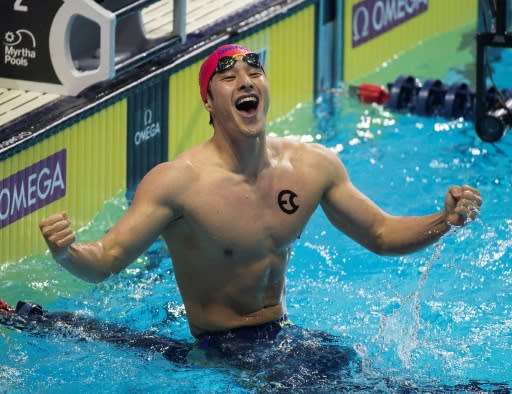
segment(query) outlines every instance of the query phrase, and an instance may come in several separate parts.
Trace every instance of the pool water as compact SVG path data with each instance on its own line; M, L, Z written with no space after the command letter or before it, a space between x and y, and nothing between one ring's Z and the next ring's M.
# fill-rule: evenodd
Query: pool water
M328 98L334 106L327 115L315 121L312 105L303 104L271 126L272 131L320 142L337 152L347 168L354 184L389 213L399 215L423 215L442 209L445 192L452 184L469 184L479 188L484 200L480 216L468 226L451 231L436 244L420 252L402 257L382 257L374 255L331 227L321 210L316 212L299 240L295 243L287 277L287 302L289 316L296 325L336 335L356 350L362 361L362 370L342 382L323 382L303 392L366 391L373 387L382 392L393 391L393 381L400 387L459 388L458 392L505 389L503 385L512 386L512 297L510 293L512 282L512 186L509 170L512 166L512 141L509 134L494 145L480 142L471 122L392 113L381 107L360 104L341 90ZM277 387L253 373L219 365L177 365L151 350L131 349L98 341L83 332L49 332L41 337L0 327L0 392L106 392L239 393L279 391ZM42 303L50 311L70 311L108 323L118 323L136 332L144 331L192 342L169 259L161 242L156 242L148 252L121 274L99 285L91 285L74 278L56 265L48 256L29 256L19 263L0 266L0 297L11 303L21 299ZM107 203L88 228L79 230L78 239L85 240L101 236L128 207L123 193ZM473 390L467 385L476 382Z

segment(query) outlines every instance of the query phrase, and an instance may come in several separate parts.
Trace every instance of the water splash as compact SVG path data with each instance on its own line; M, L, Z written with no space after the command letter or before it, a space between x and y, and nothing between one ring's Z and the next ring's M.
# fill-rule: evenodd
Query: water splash
M420 315L420 292L427 280L429 274L435 262L439 260L443 247L443 243L440 239L434 246L434 250L432 255L425 266L421 268L421 275L418 282L417 288L406 296L398 296L399 300L399 306L389 315L382 315L381 317L379 333L377 337L381 342L381 350L386 350L390 348L394 348L404 368L409 369L413 368L413 357L415 349L422 344L419 338L419 333L422 326ZM451 229L448 234L456 230Z

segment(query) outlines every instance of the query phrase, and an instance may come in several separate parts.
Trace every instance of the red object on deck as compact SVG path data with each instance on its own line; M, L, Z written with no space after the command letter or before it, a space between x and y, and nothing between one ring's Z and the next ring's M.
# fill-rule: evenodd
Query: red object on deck
M4 301L0 300L0 311L8 312L9 313L13 313L15 310L6 303Z
M374 84L368 83L362 83L358 88L357 95L360 101L367 104L374 103L380 104L384 104L388 102L389 98L389 94L382 86Z

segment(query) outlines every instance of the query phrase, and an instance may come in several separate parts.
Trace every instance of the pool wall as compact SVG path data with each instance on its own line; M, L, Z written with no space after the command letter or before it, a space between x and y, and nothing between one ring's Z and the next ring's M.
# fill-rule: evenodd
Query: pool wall
M120 192L134 189L144 174L157 163L171 159L184 150L210 137L212 130L199 96L197 77L200 64L210 51L221 43L239 42L262 54L270 85L272 101L269 116L270 121L286 114L299 103L312 101L318 89L319 59L337 59L336 50L343 50L344 61L330 70L333 76L342 75L349 82L370 73L397 53L408 50L418 42L468 24L476 24L476 0L390 1L331 1L284 1L278 10L274 1L262 1L234 16L189 37L185 43L127 73L92 88L75 97L63 97L0 128L0 264L17 261L26 256L45 252L46 248L39 233L38 223L43 218L62 209L68 213L75 229L85 226L107 201ZM428 4L428 9L352 49L352 15L356 6L378 7L384 4ZM442 59L447 68L458 59ZM333 24L344 29L325 27Z
M0 232L0 262L15 261L23 256L44 251L45 246L38 228L39 221L50 214L63 210L70 212L71 219L75 225L82 226L90 220L104 203L122 189L126 189L126 158L127 100L121 100L49 136L40 142L24 149L0 163L2 174L10 174L1 181L2 194L2 218ZM55 157L59 152L64 153L60 160Z

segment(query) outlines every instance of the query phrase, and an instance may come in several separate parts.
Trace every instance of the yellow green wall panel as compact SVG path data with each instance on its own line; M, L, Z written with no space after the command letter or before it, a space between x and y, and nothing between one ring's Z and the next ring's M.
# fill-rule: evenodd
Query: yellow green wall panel
M298 103L312 100L314 88L315 32L315 6L311 5L290 16L268 26L237 42L256 51L266 51L266 73L269 81L271 101L268 120L270 122L292 110ZM169 158L171 159L181 152L209 138L212 134L213 128L208 124L209 118L200 98L198 83L198 72L203 59L170 76L169 83Z
M107 200L126 187L126 99L108 107L91 116L84 119L30 147L0 162L0 179L4 179L25 169L45 158L63 150L66 150L66 191L63 197L15 221L0 229L0 263L13 262L29 254L40 253L47 249L40 235L38 225L41 219L55 212L67 211L75 229L86 225Z
M255 34L255 38L249 37L247 45L251 45L250 39L258 40L258 35L269 39L268 53L267 72L270 85L271 103L268 120L273 121L278 117L283 116L295 107L300 102L309 102L313 99L314 85L315 41L315 15L314 6L309 6L292 17L284 19Z
M209 117L200 97L198 79L198 74L201 62L197 62L171 75L169 81L169 117L168 154L170 159L188 148L206 140L212 135L212 128L209 124Z
M424 41L470 24L476 25L478 4L476 0L428 0L428 10L420 14L376 37L352 49L352 36L353 32L352 17L352 8L362 1L358 0L346 0L344 4L344 82L350 83L372 73L379 68L385 67L385 63L403 52L413 48ZM401 2L396 1L387 3L396 5ZM429 61L436 61L435 57ZM415 70L409 70L412 74Z

